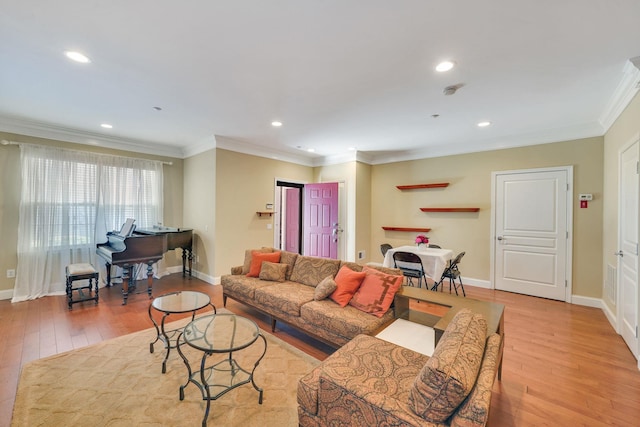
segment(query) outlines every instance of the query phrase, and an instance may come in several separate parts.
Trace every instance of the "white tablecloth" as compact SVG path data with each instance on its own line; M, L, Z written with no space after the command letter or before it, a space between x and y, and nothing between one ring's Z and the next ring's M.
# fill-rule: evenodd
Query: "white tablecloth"
M394 266L393 253L398 251L403 252L409 252L417 254L421 259L425 273L429 277L435 281L439 281L448 263L455 255L453 251L448 249L444 249L413 246L406 245L394 248L387 251L383 262L383 266L393 268Z

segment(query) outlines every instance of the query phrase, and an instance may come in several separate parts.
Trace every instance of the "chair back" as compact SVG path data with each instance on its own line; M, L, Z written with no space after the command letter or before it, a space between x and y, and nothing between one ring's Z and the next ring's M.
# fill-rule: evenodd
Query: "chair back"
M397 268L397 262L409 263L413 263L422 265L421 259L418 255L414 253L398 251L393 253L394 264L395 263Z
M434 248L441 249L441 246L434 244L429 244L428 247L430 248Z
M387 243L384 243L380 245L380 249L382 253L383 256L385 256L388 250L392 248L392 245L391 245Z
M453 268L457 268L457 266L461 261L466 252L462 251L464 252L459 253L451 262L450 267Z

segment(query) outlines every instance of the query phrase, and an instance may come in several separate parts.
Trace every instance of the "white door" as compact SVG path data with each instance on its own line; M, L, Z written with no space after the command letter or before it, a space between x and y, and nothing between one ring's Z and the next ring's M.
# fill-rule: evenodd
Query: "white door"
M619 323L620 333L636 358L638 358L638 339L637 335L638 315L638 202L639 182L638 173L639 143L635 142L620 153L619 231L619 259L618 264L619 278L618 289L620 289L618 304L618 312L621 320Z
M570 299L569 278L569 224L571 223L569 186L572 167L566 168L502 172L493 173L494 193L493 205L495 239L493 256L494 268L493 280L497 289L563 301Z

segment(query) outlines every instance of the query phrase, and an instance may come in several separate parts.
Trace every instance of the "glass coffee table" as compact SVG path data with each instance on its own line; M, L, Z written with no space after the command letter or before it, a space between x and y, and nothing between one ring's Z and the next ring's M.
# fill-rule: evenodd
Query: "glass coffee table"
M162 295L154 299L149 306L148 313L157 333L156 339L150 343L150 353L154 353L154 344L159 341L163 342L166 349L166 353L162 365L162 373L166 373L166 365L171 349L176 347L176 340L173 339L182 331L182 328L167 331L165 328L165 321L170 314L186 313L191 312L193 320L197 311L211 305L214 313L216 313L216 308L211 302L210 297L206 294L194 291L179 291ZM152 314L152 309L162 313L163 315L159 326Z
M255 390L259 392L259 405L263 402L263 389L257 386L254 380L254 372L266 353L267 347L266 339L259 329L256 323L249 319L232 314L221 313L203 316L190 322L184 329L177 339L177 349L188 370L188 379L186 383L180 386L180 400L184 400L184 390L190 383L194 383L201 391L203 400L207 401L202 426L206 426L211 401L216 400L232 389L251 382ZM254 344L260 337L264 348L252 367L243 368L234 357L235 353L247 348ZM187 358L181 349L185 344L203 353L200 364L200 370L194 372ZM207 367L206 362L208 357L215 354L225 354L224 358Z

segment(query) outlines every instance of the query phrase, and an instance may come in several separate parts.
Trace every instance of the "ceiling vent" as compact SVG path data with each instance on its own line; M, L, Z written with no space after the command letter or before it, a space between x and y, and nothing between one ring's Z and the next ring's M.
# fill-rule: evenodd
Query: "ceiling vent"
M464 84L463 83L459 83L457 84L445 87L443 91L444 95L448 95L447 96L455 94L457 90L464 86Z

